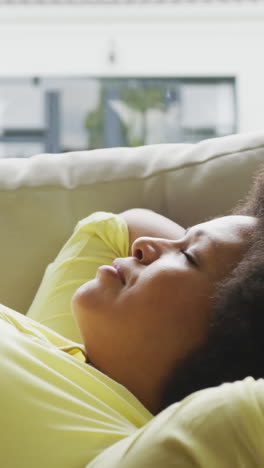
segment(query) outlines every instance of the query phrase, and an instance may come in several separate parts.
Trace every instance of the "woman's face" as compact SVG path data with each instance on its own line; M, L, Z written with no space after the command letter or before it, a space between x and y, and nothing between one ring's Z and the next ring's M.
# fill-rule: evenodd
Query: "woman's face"
M139 238L132 244L132 257L117 258L114 263L121 271L125 283L107 269L99 268L95 278L81 286L76 292L72 301L73 312L79 326L89 361L97 368L128 388L144 402L144 393L159 391L177 362L203 343L207 335L209 310L216 283L223 278L241 258L247 247L248 236L256 222L255 218L244 216L226 216L193 226L184 232L183 238L168 240L160 238L144 237Z

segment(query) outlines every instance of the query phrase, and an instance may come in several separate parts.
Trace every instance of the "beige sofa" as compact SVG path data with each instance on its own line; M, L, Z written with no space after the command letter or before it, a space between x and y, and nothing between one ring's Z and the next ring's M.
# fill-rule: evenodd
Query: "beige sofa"
M199 222L213 215L223 215L247 193L255 173L264 162L264 132L241 134L203 141L197 144L166 144L132 148L117 148L59 154L43 154L24 159L0 159L0 239L1 251L0 274L0 302L24 314L31 303L47 264L54 258L74 227L78 220L95 211L110 211L117 213L133 207L149 208L174 220L185 227Z

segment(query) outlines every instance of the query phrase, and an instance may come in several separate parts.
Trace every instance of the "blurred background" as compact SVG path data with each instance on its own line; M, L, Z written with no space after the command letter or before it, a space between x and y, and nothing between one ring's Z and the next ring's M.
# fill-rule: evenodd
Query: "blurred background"
M264 0L23 0L0 0L0 157L25 157L44 152L52 153L108 147L145 145L158 143L197 142L203 139L263 129L264 89L264 68L262 64L264 40Z

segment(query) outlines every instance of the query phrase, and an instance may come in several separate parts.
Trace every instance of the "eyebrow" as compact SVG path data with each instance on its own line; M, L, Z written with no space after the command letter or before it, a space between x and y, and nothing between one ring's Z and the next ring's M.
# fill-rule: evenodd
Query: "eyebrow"
M198 229L195 234L196 236L200 237L205 235L208 238L212 241L213 245L217 248L217 242L207 233L203 230L202 229ZM192 227L188 227L185 231L185 235L189 232Z
M217 254L218 249L218 245L216 241L208 234L203 230L202 229L198 229L195 234L195 235L199 237L204 236L205 236L211 241L211 245L212 245L214 249L214 253ZM188 227L185 231L185 235L190 231L191 227ZM197 255L198 257L198 254ZM200 258L200 255L199 256Z

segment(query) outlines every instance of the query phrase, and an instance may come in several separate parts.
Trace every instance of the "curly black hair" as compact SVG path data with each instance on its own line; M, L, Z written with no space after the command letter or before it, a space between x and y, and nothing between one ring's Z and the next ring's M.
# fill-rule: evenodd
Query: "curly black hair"
M181 400L193 392L210 387L214 387L226 382L233 382L251 376L256 379L264 377L264 348L263 344L264 330L264 164L253 177L253 185L245 199L239 201L235 207L223 216L232 215L242 215L256 217L257 221L253 232L249 233L247 248L239 263L235 265L228 275L216 285L216 290L213 296L209 319L209 331L205 342L199 348L192 351L175 369L168 379L168 383L163 392L159 412L171 404Z

